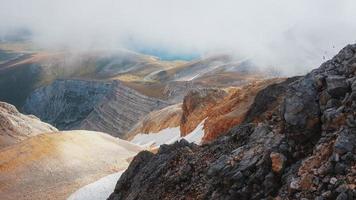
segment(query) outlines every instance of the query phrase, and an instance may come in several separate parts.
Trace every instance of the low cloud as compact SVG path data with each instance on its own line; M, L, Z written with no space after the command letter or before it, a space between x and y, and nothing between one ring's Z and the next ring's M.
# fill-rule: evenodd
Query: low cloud
M250 58L261 66L278 68L289 74L303 73L318 66L325 59L329 58L345 45L356 41L356 17L355 13L356 1L352 0L298 0L292 1L278 0L150 0L36 0L0 0L0 35L8 34L19 28L25 28L31 31L33 40L39 45L49 48L55 48L60 47L94 49L101 48L150 48L163 49L171 53L184 54L198 54L202 55L219 52L229 52L241 58Z

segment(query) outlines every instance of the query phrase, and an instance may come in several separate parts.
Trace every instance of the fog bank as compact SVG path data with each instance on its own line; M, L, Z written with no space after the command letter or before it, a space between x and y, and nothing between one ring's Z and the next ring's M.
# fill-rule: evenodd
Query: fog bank
M196 54L203 55L218 52L228 52L241 57L248 57L262 66L279 68L290 74L303 73L318 66L323 60L331 57L343 46L356 41L356 1L350 0L298 0L291 1L279 0L151 0L58 0L0 0L0 36L8 34L19 28L28 29L34 42L39 45L46 48L54 48L63 47L77 49L116 48L143 49L148 48L175 54Z

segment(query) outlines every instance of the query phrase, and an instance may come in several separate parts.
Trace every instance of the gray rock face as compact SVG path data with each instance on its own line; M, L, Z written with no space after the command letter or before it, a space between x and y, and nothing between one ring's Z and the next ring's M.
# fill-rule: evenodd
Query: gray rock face
M352 151L356 145L356 135L352 133L353 132L347 130L343 130L339 135L334 144L335 152L341 155L342 155L348 152L352 152Z
M282 108L283 116L287 126L286 127L287 133L290 138L296 138L300 142L305 142L302 140L307 140L311 138L314 132L319 132L319 123L320 110L318 102L318 92L314 81L315 77L311 74L310 74L290 84L285 97L284 103ZM302 133L300 130L301 128L307 130Z
M168 105L167 103L158 99L148 97L128 88L117 81L104 82L80 80L58 80L50 85L36 90L26 101L24 108L24 112L36 115L43 120L54 125L58 128L63 130L74 129L82 129L100 131L108 133L114 136L124 137L124 134L131 129L138 120L153 110L161 108Z
M348 85L346 81L346 78L342 76L328 76L326 79L327 88L327 92L332 96L335 97L340 96L344 96L348 90Z
M106 132L118 137L126 139L126 135L134 126L134 125L149 113L154 110L160 109L169 105L167 102L138 93L138 92L123 85L119 82L114 82L112 90L96 105L91 113L80 123L80 128L84 129L100 131Z
M23 108L26 113L32 114L38 117L42 120L54 125L58 128L66 130L71 129L78 126L82 120L84 120L93 110L96 104L98 104L111 89L112 91L112 84L108 83L91 81L75 80L56 80L51 85L44 87L38 89L28 97Z

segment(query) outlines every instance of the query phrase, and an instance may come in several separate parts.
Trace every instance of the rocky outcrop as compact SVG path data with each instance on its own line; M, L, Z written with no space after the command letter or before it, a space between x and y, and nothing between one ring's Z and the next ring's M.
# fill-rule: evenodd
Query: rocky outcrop
M67 198L69 194L84 186L105 176L125 169L128 165L131 158L142 150L138 146L103 133L86 131L69 131L35 136L0 151L0 195L2 200L24 199L22 200L45 199L63 200Z
M355 138L356 130L353 123L355 115L356 95L355 90L352 90L352 84L355 80L356 70L356 45L348 45L337 55L332 59L321 65L321 67L313 71L301 79L293 83L287 93L283 109L284 113L283 115L286 122L285 131L286 138L290 144L292 153L290 160L300 160L302 157L301 163L293 164L288 172L281 180L286 186L281 188L279 195L282 197L290 196L294 198L341 199L352 199L356 198L356 179ZM299 100L297 105L289 103Z
M48 133L58 131L56 128L46 123L42 122L36 117L32 115L24 115L19 112L14 106L0 101L0 149L4 147L8 146L21 141L30 137L32 137L42 133Z
M184 97L182 106L183 114L181 120L181 124L180 128L182 137L186 135L195 129L198 124L205 119L208 114L210 108L217 104L221 100L228 94L224 90L211 88L204 88L206 89L192 90Z
M204 128L205 134L203 140L205 142L213 141L214 140L231 129L233 127L245 121L249 110L251 109L253 104L255 100L256 95L263 89L268 86L272 84L277 84L285 79L279 79L269 79L257 81L252 82L244 86L236 88L230 90L229 95L223 99L212 108L208 113L207 118L204 124Z
M303 77L290 79L264 89L256 96L254 106L258 106L261 110L249 109L245 121L214 141L201 146L188 143L183 140L172 145L161 146L156 156L149 152L143 152L137 155L126 172L122 176L109 200L130 199L272 199L356 199L356 147L355 143L356 133L355 118L356 92L354 88L356 71L356 45L349 45L333 58Z
M106 132L112 135L124 138L126 133L143 117L153 110L167 106L168 104L161 100L145 96L125 86L118 81L112 81L106 82L98 81L76 80L57 80L51 85L36 90L26 101L24 108L25 112L33 114L45 121L54 125L61 130L76 129L82 129Z

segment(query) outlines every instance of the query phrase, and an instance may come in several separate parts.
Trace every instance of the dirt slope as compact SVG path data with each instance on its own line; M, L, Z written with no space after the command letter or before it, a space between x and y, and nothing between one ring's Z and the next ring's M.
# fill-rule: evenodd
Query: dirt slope
M69 131L50 134L44 134L33 137L1 150L0 153L0 196L2 200L25 199L65 199L73 192L81 187L109 174L117 172L127 167L131 158L141 150L139 147L128 142L115 138L103 133L86 131Z

